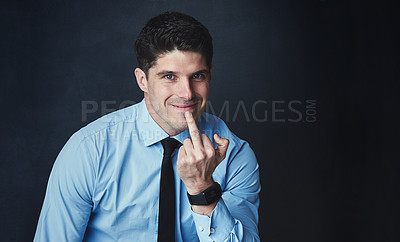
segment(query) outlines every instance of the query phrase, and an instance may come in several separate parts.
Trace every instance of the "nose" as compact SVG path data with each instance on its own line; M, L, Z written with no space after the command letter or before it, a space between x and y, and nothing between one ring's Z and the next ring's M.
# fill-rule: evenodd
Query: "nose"
M193 93L192 86L190 80L191 79L185 78L180 80L179 80L177 89L177 93L179 97L184 99L187 100L191 100L193 97Z

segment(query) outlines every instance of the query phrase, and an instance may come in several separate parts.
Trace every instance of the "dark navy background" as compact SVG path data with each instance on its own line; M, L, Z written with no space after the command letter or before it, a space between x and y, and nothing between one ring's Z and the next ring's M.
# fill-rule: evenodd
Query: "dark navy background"
M134 79L133 70L137 65L132 44L148 18L167 10L176 10L192 15L209 28L214 40L214 70L208 111L220 116L239 137L249 141L259 160L262 186L259 229L262 241L400 241L399 204L399 146L397 141L399 133L399 50L398 27L395 17L396 5L382 1L250 1L169 1L161 0L139 1L52 1L48 0L28 1L5 0L0 5L1 53L0 57L1 79L0 212L2 224L0 228L0 241L29 241L33 238L45 192L47 180L55 158L69 137L82 126L106 113L139 101L143 96Z

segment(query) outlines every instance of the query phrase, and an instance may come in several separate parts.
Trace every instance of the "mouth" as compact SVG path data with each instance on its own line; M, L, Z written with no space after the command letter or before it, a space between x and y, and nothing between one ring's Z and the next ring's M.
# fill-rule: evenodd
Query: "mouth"
M184 112L188 111L192 111L196 108L197 104L198 103L195 103L191 104L172 104L172 105L176 110Z

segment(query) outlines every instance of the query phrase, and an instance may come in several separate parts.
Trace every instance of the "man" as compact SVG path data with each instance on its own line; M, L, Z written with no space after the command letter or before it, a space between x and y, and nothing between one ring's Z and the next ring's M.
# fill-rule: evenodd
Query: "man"
M137 104L107 115L91 123L74 134L66 144L58 156L51 173L35 236L35 241L225 241L258 241L258 212L260 187L257 161L249 145L231 133L223 121L212 115L203 112L207 101L211 78L213 49L211 36L206 28L192 17L176 12L166 12L149 20L139 35L135 45L139 68L135 69L136 80L144 95L144 100ZM167 142L179 144L176 140L181 144L179 148L170 148Z

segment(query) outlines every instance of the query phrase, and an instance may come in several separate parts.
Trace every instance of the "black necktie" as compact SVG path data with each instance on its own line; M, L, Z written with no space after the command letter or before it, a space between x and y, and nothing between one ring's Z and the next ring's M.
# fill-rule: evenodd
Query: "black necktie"
M175 191L174 174L171 160L171 156L174 151L180 143L176 139L170 138L166 138L161 141L163 146L164 150L161 173L160 189L159 200L159 214L158 237L158 241L175 241Z

